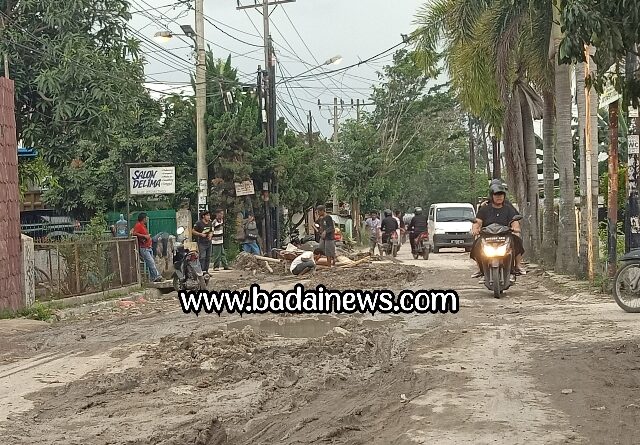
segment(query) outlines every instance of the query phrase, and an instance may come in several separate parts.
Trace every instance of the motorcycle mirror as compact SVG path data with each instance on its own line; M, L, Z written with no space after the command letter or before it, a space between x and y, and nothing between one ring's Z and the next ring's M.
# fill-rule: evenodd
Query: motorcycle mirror
M512 222L519 221L523 219L522 215L517 215L512 218Z
M181 235L185 232L185 228L182 226L177 228L177 235Z

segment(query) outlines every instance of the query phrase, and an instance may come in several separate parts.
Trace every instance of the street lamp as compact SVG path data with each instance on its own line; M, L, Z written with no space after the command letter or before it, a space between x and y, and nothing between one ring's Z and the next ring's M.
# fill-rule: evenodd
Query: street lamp
M336 65L340 64L343 59L341 55L337 55L327 60L323 63L319 65L313 67L303 72L289 78L295 78L303 75L318 68L329 65Z

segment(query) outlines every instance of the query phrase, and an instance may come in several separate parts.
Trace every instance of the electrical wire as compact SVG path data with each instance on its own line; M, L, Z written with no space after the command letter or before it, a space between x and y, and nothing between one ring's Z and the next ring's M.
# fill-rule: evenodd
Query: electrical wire
M282 80L282 82L289 81L296 79L304 79L315 78L321 76L326 76L330 74L337 73L356 67L360 66L381 56L407 43L401 42L377 54L366 59L353 64L348 66L337 69L328 71L318 74L302 75L296 76Z

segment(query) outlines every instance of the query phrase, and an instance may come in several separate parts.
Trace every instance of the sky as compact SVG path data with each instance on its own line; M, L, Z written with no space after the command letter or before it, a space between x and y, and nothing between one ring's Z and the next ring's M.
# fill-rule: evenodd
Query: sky
M308 74L314 74L355 64L402 42L401 34L409 34L414 28L413 22L415 13L425 0L298 0L271 8L271 32L278 58L277 78L296 76L313 68ZM130 25L134 37L143 40L142 50L147 56L148 63L145 70L149 87L162 92L174 87L186 94L194 94L187 82L195 64L190 38L176 36L168 42L159 42L153 39L157 31L166 30L181 34L180 24L190 24L195 30L194 13L178 0L130 0L133 16ZM356 116L356 109L350 107L351 100L365 102L369 97L371 85L377 82L377 72L392 59L393 51L380 58L330 77L311 78L279 86L277 94L281 106L278 111L294 128L306 131L307 113L311 110L314 121L314 131L320 130L325 137L331 137L332 125L327 121L331 116L333 107L325 106L320 111L317 102L332 104L334 97L344 100L345 108L340 107L339 121ZM231 53L234 66L239 69L241 80L255 85L258 64L264 67L264 49L253 45L262 45L262 16L258 9L236 10L238 0L204 0L206 45L211 45L215 57L225 58ZM342 56L341 64L320 68L316 67L336 55ZM253 4L254 0L239 0L241 5Z

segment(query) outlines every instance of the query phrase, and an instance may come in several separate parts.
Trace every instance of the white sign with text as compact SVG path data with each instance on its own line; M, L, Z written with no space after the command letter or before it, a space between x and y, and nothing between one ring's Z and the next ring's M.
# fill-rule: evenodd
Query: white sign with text
M165 167L131 167L129 170L129 180L130 194L135 195L175 194L175 166L167 166Z

